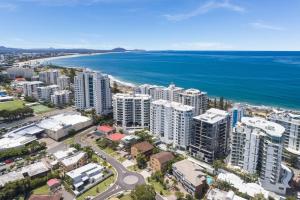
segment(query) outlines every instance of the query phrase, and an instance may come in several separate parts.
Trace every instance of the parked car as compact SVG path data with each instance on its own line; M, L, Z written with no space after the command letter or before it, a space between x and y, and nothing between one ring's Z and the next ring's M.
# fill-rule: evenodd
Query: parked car
M11 159L7 159L6 161L5 159L5 164L9 164L13 162L13 160Z
M2 162L1 161L0 166L4 166L5 164L6 163Z

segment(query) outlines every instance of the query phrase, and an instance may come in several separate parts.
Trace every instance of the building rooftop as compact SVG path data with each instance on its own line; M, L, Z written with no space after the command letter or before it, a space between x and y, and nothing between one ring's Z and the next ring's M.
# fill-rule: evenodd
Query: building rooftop
M186 159L184 160L182 160L173 164L172 167L177 169L183 175L185 180L186 180L195 186L197 186L203 184L204 181L206 181L206 174L202 172L204 169L198 165Z
M107 125L100 125L102 126L98 126L97 129L97 130L101 132L105 132L106 133L115 131L115 128L111 126Z
M207 200L246 200L246 199L236 195L235 194L233 191L228 191L228 192L220 190L216 188L209 190L209 192L207 194Z
M159 153L152 155L151 158L155 158L156 159L161 163L165 163L173 159L174 157L173 153L169 152L159 152Z
M53 195L31 195L29 199L30 200L60 200L62 198L62 194L58 193L57 193Z
M290 123L296 124L300 126L300 114L298 113L293 113L289 111L283 111L273 110L273 112L267 117L269 118L282 121Z
M112 133L114 134L110 134L106 137L110 140L115 141L119 141L125 137L125 134L117 133Z
M146 141L142 141L144 142L137 143L132 146L138 149L137 150L141 153L143 153L151 150L155 147L153 145Z
M212 108L208 110L203 114L195 117L193 118L195 119L207 122L208 123L213 124L224 119L229 115L228 112L227 112L223 110Z
M60 180L55 178L48 180L47 183L48 186L51 187L55 185L60 184Z
M154 100L151 104L155 105L159 105L167 107L173 108L180 111L193 111L194 109L194 107L186 105L176 102L169 101L167 100L160 99L155 101Z
M85 157L86 153L84 152L78 152L73 155L67 157L61 160L61 163L65 166L70 166L75 164L81 159Z
M37 139L36 136L38 134L44 131L45 130L39 127L34 124L32 124L14 130L4 134L0 140L0 149L4 149L17 147L22 146L31 142Z
M67 173L66 174L72 178L75 178L82 175L82 174L87 172L91 170L97 169L102 170L103 168L104 167L100 165L95 163L89 163L83 166L73 170Z
M122 93L118 93L114 95L113 98L124 99L137 99L150 100L151 96L146 94L134 94Z
M72 148L69 148L65 150L60 150L54 153L53 152L53 156L56 158L54 159L60 160L67 157L71 155L78 150L74 149L76 148L70 147Z
M269 121L266 120L262 118L258 117L243 117L240 121L248 126L254 127L262 130L268 134L268 135L277 137L281 137L283 134L285 130L286 129L282 126L276 123Z
M76 124L89 121L90 120L91 120L90 118L80 115L81 114L63 113L65 114L61 114L53 116L43 120L38 124L37 125L42 128L54 131L57 131L66 127L75 125Z

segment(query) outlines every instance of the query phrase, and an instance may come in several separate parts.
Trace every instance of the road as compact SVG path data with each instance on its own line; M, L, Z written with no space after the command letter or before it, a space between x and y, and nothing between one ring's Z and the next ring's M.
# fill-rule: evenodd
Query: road
M89 146L96 152L106 159L106 161L112 165L116 171L117 173L117 179L115 183L109 188L105 191L94 198L96 200L103 200L107 199L113 195L118 193L122 191L126 191L134 189L136 184L137 185L144 184L145 182L144 177L140 174L133 172L130 171L124 167L121 163L111 156L102 150L97 146L93 144L88 144L84 142L81 140L82 136L90 132L93 129L89 129L75 136L75 142L80 144L83 146ZM91 127L94 128L95 130L95 127Z
M1 122L0 125L1 128L8 128L13 127L26 123L31 122L35 122L41 120L42 118L51 116L68 112L74 112L76 111L75 108L69 107L62 109L55 109L55 110L40 114L30 117L25 118L20 120L15 121L8 123L10 122Z

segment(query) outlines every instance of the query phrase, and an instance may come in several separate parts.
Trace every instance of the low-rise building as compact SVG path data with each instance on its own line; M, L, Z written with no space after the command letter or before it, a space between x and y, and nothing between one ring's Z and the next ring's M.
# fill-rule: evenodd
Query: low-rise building
M67 176L71 179L73 188L75 194L79 194L84 188L87 185L91 183L97 182L97 180L101 180L103 177L103 173L104 167L98 164L94 163L90 163L81 167L66 173Z
M207 196L206 199L209 200L246 200L246 199L241 197L237 195L232 191L228 191L228 192L220 190L216 188L209 190L208 194L207 192Z
M116 132L116 129L114 127L107 125L101 125L97 127L97 131L99 134L103 134L106 135L111 134Z
M39 81L26 81L21 83L20 83L23 87L23 92L24 96L29 96L31 97L38 98L37 92L37 88L43 85L43 82Z
M203 168L196 164L186 159L181 161L177 162L172 165L173 173L176 179L180 182L187 192L194 196L200 196L204 194L204 191L207 186L206 178L206 174L202 172Z
M162 152L155 154L150 157L150 165L153 171L161 171L165 168L169 161L171 161L174 157L173 153L169 152Z
M110 134L106 136L106 138L112 141L117 142L121 141L125 136L125 134L117 133L112 133L114 134Z
M6 183L18 180L20 180L26 177L34 178L37 177L45 176L50 170L45 163L41 162L38 162L33 164L25 166L26 167L21 168L21 170L17 171L13 171L1 176L0 177L0 187L3 187Z
M30 125L25 126L14 130L7 133L0 137L0 151L7 149L21 147L33 141L37 140L37 137L44 132L44 129L39 127L34 124L30 124Z
M48 135L50 137L55 140L58 140L68 135L70 130L77 131L78 131L91 125L93 120L87 117L86 117L79 114L69 113L63 113L65 114L61 114L53 116L52 116L43 120L39 123L37 125L42 128L46 130L45 131Z
M153 148L154 150L154 146L148 142L146 141L145 141L138 143L134 144L131 148L131 153L132 157L136 158L138 154L142 154L146 156L150 156L152 153Z
M122 138L121 142L124 146L128 148L129 146L130 148L133 144L137 143L140 138L139 136L135 135L127 135L123 138Z
M62 167L64 171L68 172L69 171L73 170L82 166L86 164L88 158L86 153L81 151L80 151L78 152L77 152L72 155L66 157L60 161Z

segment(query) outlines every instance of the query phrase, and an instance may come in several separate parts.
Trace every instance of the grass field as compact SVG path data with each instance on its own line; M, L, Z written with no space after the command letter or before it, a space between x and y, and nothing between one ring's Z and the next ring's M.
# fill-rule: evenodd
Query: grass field
M150 183L154 188L156 192L157 193L161 194L162 191L162 195L167 196L171 194L170 191L169 191L165 189L164 189L162 184L153 180L151 180Z
M34 113L39 114L51 111L53 109L43 105L34 105L36 106L31 106L31 107L34 111Z
M21 100L12 100L14 101L0 102L0 110L7 110L11 111L19 108L23 108L24 106L24 102Z
M42 195L45 194L49 194L49 187L47 185L43 185L45 186L42 186L38 188L37 188L31 192L33 193L31 194L38 194Z

